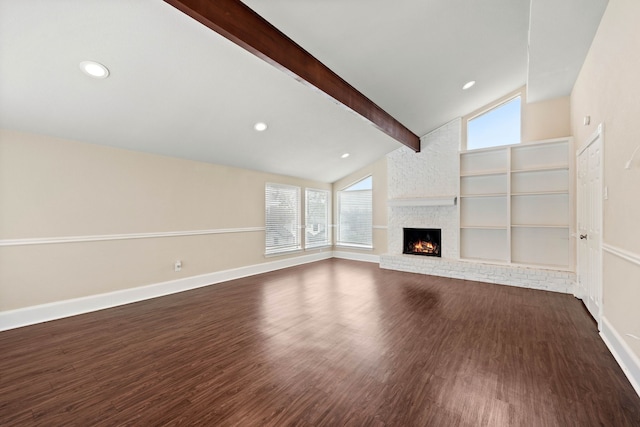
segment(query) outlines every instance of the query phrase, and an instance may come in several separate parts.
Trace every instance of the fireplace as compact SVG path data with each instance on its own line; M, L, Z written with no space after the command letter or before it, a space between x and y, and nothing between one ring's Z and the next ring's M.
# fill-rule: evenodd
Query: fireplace
M441 229L408 228L404 228L403 236L403 254L409 254L427 256L441 257Z

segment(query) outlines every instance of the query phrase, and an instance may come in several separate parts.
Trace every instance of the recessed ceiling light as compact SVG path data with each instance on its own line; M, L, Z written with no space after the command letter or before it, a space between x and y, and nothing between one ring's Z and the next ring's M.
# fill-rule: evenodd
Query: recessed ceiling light
M268 127L266 123L262 122L259 122L254 125L254 129L259 132L265 131Z
M462 88L464 90L466 90L470 88L475 85L476 82L474 81L470 81L466 83L465 83Z
M345 153L341 155L341 158L345 159L346 158L350 156L350 153Z
M97 78L103 79L109 77L109 70L103 65L99 63L92 61L84 61L80 63L80 69L86 74L92 77Z

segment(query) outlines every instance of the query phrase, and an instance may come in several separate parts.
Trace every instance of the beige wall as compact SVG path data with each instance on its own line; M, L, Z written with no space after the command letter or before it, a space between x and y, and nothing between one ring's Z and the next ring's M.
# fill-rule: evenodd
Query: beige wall
M336 248L341 251L356 252L377 255L387 253L387 160L385 155L381 159L337 181L333 184L334 198L333 202L334 218L337 218L337 203L336 196L337 192L362 179L371 175L373 180L373 250L363 250L344 247Z
M571 118L573 134L577 145L584 143L600 123L604 123L604 184L608 189L608 200L604 200L604 243L631 253L640 258L640 155L637 155L630 171L624 168L634 149L640 145L640 80L640 31L638 25L640 14L640 3L636 0L611 0L607 8L571 96ZM635 353L640 358L640 341L632 339L625 334L640 336L640 267L606 252L603 257L603 314ZM583 117L591 116L591 125L583 126Z
M467 130L467 121L520 94L522 101L521 124L521 142L530 142L556 138L571 136L570 108L570 97L564 97L533 103L526 103L526 87L523 87L502 97L488 105L472 112L462 117L462 149L464 150L466 146Z
M571 135L570 116L570 96L532 103L526 103L523 105L522 120L522 142L530 142L569 136Z
M0 131L0 240L64 237L264 227L264 188L266 181L330 190L332 185L234 168L160 156L11 131ZM0 311L14 309L152 284L176 279L273 261L264 257L264 231L250 231L241 233L51 244L0 246ZM177 273L172 270L176 259L183 260L183 270Z

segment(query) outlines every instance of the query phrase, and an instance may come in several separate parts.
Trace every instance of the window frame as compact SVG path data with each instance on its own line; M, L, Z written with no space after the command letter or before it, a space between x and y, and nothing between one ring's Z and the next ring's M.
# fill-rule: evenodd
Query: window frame
M373 249L373 191L374 183L372 174L371 174L355 181L336 192L337 211L336 218L336 246L366 249ZM342 223L342 207L341 194L352 192L362 192L365 191L370 191L370 197L370 241L367 243L352 242L342 241L341 237L342 237L341 229ZM354 186L367 179L371 179L371 189L361 190L356 190L348 191L347 189Z
M301 187L292 185L267 182L265 185L265 205L264 209L265 215L265 255L269 256L300 251L302 250L302 237L301 214ZM269 219L269 209L270 207L268 202L269 190L271 188L275 188L295 190L295 196L296 194L293 230L295 230L295 242L287 245L269 246L270 228L272 228ZM286 225L280 225L286 229Z
M523 128L524 106L526 102L526 98L524 90L520 89L504 96L495 101L484 106L463 117L462 122L462 126L461 151L472 151L500 147L504 147L510 145L517 145L522 143ZM468 135L469 123L475 119L501 107L517 98L520 98L520 123L519 140L514 143L502 145L493 145L486 147L469 149L468 144Z
M304 213L305 217L304 226L304 246L305 250L327 247L332 245L331 211L331 204L332 192L328 190L323 190L309 187L305 187L305 202ZM326 239L321 242L315 242L310 245L308 237L309 226L314 224L309 224L309 192L323 193L326 197L325 216L326 221L324 225L325 229Z

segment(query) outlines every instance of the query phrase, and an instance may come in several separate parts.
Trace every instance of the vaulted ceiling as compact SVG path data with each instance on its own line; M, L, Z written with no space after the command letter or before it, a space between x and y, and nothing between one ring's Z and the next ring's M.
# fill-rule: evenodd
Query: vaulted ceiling
M161 0L0 0L0 127L94 143L329 182L333 182L399 147L400 143L371 126L369 122L236 45ZM310 0L244 0L249 6L417 135L424 134L499 97L528 83L529 100L539 101L569 94L604 10L607 1L553 0L401 0L392 2L383 0L314 1ZM80 72L78 64L85 60L99 61L110 68L108 79L92 79ZM257 133L252 127L258 120L268 123L268 131ZM463 92L462 85L471 79L477 82L473 88Z

